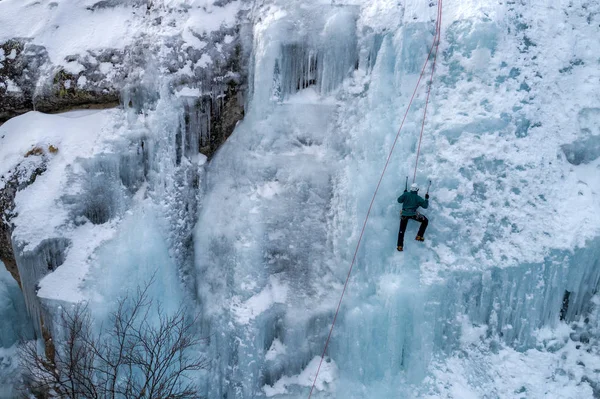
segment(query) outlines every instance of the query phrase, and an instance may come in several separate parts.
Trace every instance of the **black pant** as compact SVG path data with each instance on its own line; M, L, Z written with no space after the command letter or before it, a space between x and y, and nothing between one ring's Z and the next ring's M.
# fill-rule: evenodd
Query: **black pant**
M403 246L404 234L406 230L409 219L415 220L421 223L420 227L418 231L417 235L423 237L426 229L428 225L428 219L424 216L418 213L413 216L401 216L399 233L398 236L398 242L397 246Z

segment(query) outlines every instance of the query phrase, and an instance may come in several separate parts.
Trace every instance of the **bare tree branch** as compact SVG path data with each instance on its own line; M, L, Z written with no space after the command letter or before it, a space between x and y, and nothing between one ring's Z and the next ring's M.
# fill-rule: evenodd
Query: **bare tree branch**
M160 303L154 304L149 295L149 288L154 283L154 275L145 285L138 287L134 295L118 299L116 309L109 317L108 328L101 326L98 335L93 333L89 309L84 305L77 305L70 311L63 309L58 325L58 335L55 339L56 353L51 361L32 341L21 345L22 364L29 391L41 394L47 398L97 399L120 399L124 398L153 399L194 399L199 398L197 385L193 383L193 373L207 368L208 362L200 354L200 344L204 339L195 337L196 318L187 318L183 306L170 314L164 310Z

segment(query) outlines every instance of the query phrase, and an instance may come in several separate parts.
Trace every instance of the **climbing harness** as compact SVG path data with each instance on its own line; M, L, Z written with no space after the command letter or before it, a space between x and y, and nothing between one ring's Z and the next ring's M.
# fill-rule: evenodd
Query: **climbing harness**
M327 350L340 309L357 256L371 211L382 181L388 166L402 129L410 109L423 77L430 58L435 48L435 52L430 79L430 83L428 87L425 107L419 141L413 179L413 184L416 178L416 172L424 128L427 109L431 88L439 44L441 36L442 6L442 0L438 0L438 4L435 37L426 60L423 66L419 77L398 131L389 153L369 206L353 256L351 263L332 323L320 360L308 397L310 399L314 390L322 364ZM407 176L406 187L408 182ZM430 180L429 186L432 185Z

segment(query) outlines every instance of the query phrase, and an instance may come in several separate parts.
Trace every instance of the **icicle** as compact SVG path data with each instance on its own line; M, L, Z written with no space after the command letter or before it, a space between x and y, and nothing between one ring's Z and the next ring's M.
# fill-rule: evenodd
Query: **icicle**
M64 262L65 258L65 251L70 243L67 239L45 239L34 250L25 250L22 245L13 241L13 246L16 250L15 255L21 280L24 297L28 312L32 320L35 331L38 338L42 337L42 318L43 314L40 300L37 295L39 281L46 275L54 270ZM45 320L45 323L50 323L52 320Z
M358 61L358 56L356 30L356 17L354 13L348 10L343 10L338 12L329 18L326 23L322 34L321 53L319 67L320 72L319 83L319 87L321 94L326 95L338 87L342 82L355 68Z

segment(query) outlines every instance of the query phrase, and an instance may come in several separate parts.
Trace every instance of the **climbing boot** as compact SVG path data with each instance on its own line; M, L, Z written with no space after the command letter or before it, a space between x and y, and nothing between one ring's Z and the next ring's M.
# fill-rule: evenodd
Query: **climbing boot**
M417 241L423 242L424 241L424 237L420 236L417 235L415 239Z
M398 246L397 249L398 251L402 252L403 250L403 246Z

